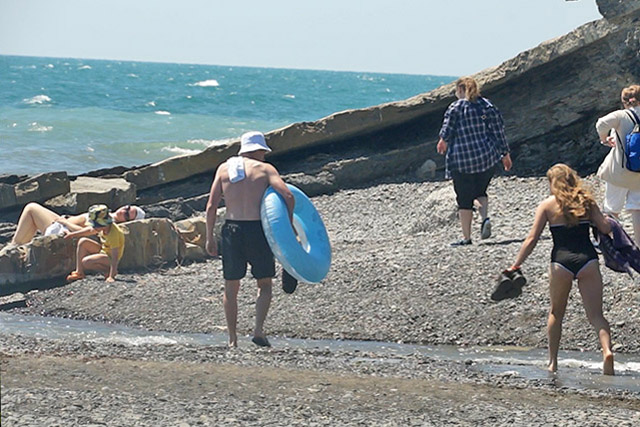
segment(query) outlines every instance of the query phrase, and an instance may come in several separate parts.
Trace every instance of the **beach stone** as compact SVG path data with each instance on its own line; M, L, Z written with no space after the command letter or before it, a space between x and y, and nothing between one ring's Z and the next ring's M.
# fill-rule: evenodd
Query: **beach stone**
M69 192L70 185L69 180L66 172L53 172L40 174L17 183L13 187L15 198L13 205L3 204L6 196L9 203L12 198L8 189L0 190L0 193L5 193L4 197L0 194L0 197L3 199L2 208L9 208L13 206L25 205L30 202L41 202L52 197Z
M185 244L176 227L170 220L162 218L150 218L119 224L125 234L125 251L119 265L119 270L136 269L145 267L160 266L166 263L173 263L183 259L186 249Z
M436 166L436 162L431 159L427 159L416 171L416 177L421 180L431 179L435 178L437 165Z
M206 260L207 255L204 249L200 246L196 244L186 243L184 258L185 261L191 261L198 262Z
M72 214L76 214L86 212L91 205L98 204L106 204L112 211L121 206L135 203L136 199L136 186L121 178L114 178L110 179L89 177L79 177L71 183L67 194L61 195L46 201L46 206L59 213Z

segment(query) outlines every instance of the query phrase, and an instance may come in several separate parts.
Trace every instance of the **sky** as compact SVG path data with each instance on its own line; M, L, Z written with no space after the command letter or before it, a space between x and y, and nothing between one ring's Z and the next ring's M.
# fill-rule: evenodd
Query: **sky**
M13 55L83 58L285 68L459 76L473 73L498 64L546 40L560 36L583 24L600 18L595 0L324 0L248 0L242 1L186 0L0 0L0 55Z

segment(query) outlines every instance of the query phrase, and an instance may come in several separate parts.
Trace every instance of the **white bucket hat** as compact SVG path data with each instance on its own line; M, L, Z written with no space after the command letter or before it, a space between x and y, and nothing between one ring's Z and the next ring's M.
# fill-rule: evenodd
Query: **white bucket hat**
M261 132L253 131L244 133L241 137L241 147L238 154L248 153L260 150L264 150L268 152L273 151L267 146L264 135Z

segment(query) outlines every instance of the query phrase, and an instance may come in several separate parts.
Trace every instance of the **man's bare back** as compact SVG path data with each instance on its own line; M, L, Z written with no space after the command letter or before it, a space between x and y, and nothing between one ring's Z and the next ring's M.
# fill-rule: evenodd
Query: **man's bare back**
M260 208L262 196L269 185L269 174L277 173L271 164L243 156L244 166L245 178L238 182L231 183L229 179L228 167L227 163L220 166L220 177L223 196L225 201L226 211L226 218L233 220L260 220Z

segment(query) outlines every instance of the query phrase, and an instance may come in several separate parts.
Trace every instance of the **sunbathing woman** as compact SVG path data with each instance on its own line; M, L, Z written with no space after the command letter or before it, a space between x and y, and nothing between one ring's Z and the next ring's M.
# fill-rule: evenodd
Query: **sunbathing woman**
M24 208L19 218L15 234L10 244L14 246L29 243L33 238L37 232L41 232L45 236L53 234L63 234L80 230L88 225L86 213L72 216L64 217L37 203L29 203ZM114 221L118 223L145 218L145 212L139 207L132 205L126 205L116 210L112 215Z
M588 320L596 329L603 352L603 374L614 375L614 360L611 348L610 327L602 312L602 279L599 268L598 257L589 238L589 227L594 224L602 233L609 233L611 228L608 222L599 209L592 195L582 186L580 178L574 170L563 164L556 164L546 172L552 195L540 203L536 210L534 223L517 256L510 270L517 270L533 250L545 225L549 223L554 245L551 256L549 283L551 305L548 320L549 360L548 370L554 373L557 369L559 344L561 336L562 322L573 280L577 279L579 289Z

